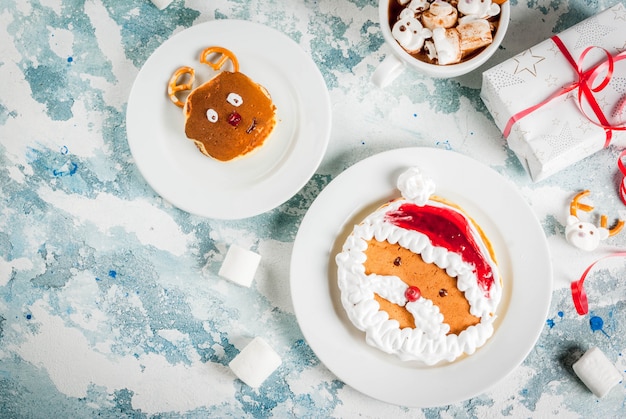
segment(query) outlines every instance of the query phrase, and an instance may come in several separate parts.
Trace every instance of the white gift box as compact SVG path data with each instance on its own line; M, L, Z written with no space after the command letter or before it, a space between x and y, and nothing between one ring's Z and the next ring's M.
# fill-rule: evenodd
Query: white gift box
M609 145L626 146L626 130L607 130L602 126L623 126L626 119L623 103L626 93L626 58L626 7L620 3L567 29L559 34L528 49L483 73L481 97L507 141L508 145L515 153L534 181L539 181L604 148ZM614 68L608 83L599 92L593 92L590 100L585 93L580 100L578 94L586 88L574 87L580 78L576 68L581 62L582 73L598 65L607 68L607 53L614 56L622 53ZM591 87L599 87L605 79L606 71L598 74ZM565 52L558 46L560 40Z

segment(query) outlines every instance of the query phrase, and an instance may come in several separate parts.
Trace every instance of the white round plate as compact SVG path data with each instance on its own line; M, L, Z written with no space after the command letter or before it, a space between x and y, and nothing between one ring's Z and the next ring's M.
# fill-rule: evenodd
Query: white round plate
M295 240L291 263L290 282L294 309L304 337L321 361L340 379L362 393L386 402L409 407L435 407L466 400L487 390L523 362L541 333L550 304L552 288L552 269L544 233L528 205L513 186L493 170L456 152L427 148L406 148L384 152L357 163L335 178L318 196L304 217ZM417 166L436 183L436 194L459 204L482 226L494 248L503 279L503 298L498 309L494 335L472 355L460 358L453 362L430 367L414 362L403 362L366 344L364 334L351 324L341 304L334 258L353 227L386 201L401 196L395 186L398 175L411 166Z
M315 172L326 150L330 136L331 118L330 98L324 81L314 62L294 41L274 29L252 22L236 20L217 20L196 25L175 35L156 49L139 72L130 93L127 110L127 133L130 150L141 173L154 190L175 206L190 213L216 219L240 219L263 213L283 203L299 191ZM217 74L210 67L199 62L200 53L208 46L221 46L233 52L239 61L240 71L268 90L277 109L277 123L273 132L263 145L249 154L229 162L221 162L205 156L198 151L194 143L185 136L183 111L170 101L167 95L167 84L173 72L181 66L190 66L196 70L196 87Z

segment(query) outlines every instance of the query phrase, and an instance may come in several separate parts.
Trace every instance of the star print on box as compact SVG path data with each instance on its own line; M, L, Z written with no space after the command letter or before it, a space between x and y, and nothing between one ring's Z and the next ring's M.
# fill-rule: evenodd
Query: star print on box
M596 45L601 42L601 40L612 32L616 30L616 28L600 24L597 18L593 17L582 22L574 28L580 37L573 48L583 48L592 45Z
M617 118L621 121L626 121L626 96L623 96L616 105L612 113L612 118Z
M552 75L550 75L546 77L545 81L547 85L553 87L557 87L557 83L558 79Z
M619 20L626 21L626 8L622 7L623 8L617 8L613 9L614 16L615 20Z
M529 49L512 58L517 64L514 74L517 74L523 71L527 71L534 76L537 76L537 64L546 59L544 58L546 57L534 55L531 49Z
M515 75L503 70L499 70L493 74L493 82L492 84L495 89L507 88L524 83L524 81Z
M626 131L609 130L610 136L601 125L601 121L608 121L608 126L620 126L626 122L625 98L626 92L626 59L616 62L609 83L590 97L583 95L579 102L578 76L576 66L569 61L565 54L570 54L576 64L584 51L590 47L602 48L612 55L617 55L626 45L626 7L620 3L595 15L491 68L483 73L481 97L507 141L507 145L518 157L534 181L539 181L565 168L602 149L608 144L618 147L626 147ZM600 49L594 48L584 61L583 66L585 70L602 63L604 56ZM604 69L591 85L595 87L602 84L601 77L608 72ZM566 86L575 86L568 90Z
M551 149L550 157L555 155L559 155L568 150L573 144L573 138L571 130L565 125L557 135L549 135L544 137L545 141L547 142Z

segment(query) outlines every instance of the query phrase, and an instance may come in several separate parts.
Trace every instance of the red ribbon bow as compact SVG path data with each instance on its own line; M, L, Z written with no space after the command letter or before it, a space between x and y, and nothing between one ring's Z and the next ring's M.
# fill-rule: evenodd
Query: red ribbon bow
M613 55L603 48L594 46L586 48L580 55L578 62L574 59L560 38L556 34L551 38L575 71L577 79L551 95L546 99L535 105L517 113L510 118L503 132L505 139L509 136L511 129L516 122L560 96L578 88L578 102L580 110L587 119L596 125L601 127L605 130L607 138L605 144L605 148L609 145L613 130L626 130L626 124L611 124L607 119L602 109L596 100L594 94L602 90L610 83L614 70L615 62L626 59L626 51ZM588 70L583 70L583 63L590 51L599 49L606 55L606 59ZM584 110L584 98L597 118L598 123ZM604 79L594 88L594 81L604 73ZM622 101L619 111L625 107L626 101Z
M578 105L583 115L592 123L604 129L606 136L604 147L608 147L612 138L612 132L616 130L626 131L626 123L611 124L596 100L594 94L604 89L609 83L613 75L616 62L626 59L626 50L613 56L604 48L593 46L587 47L576 62L560 38L556 35L551 38L575 71L577 79L551 95L546 99L535 105L517 113L510 118L503 132L504 138L508 137L513 126L516 122L560 96L578 88ZM588 70L583 70L583 61L592 50L601 50L607 58ZM619 190L621 200L626 206L626 164L622 161L626 154L626 150L620 154L618 161L618 167L622 174L622 178ZM626 111L626 95L618 103L615 108L613 114L620 115ZM597 118L590 117L584 106L586 102ZM595 87L596 79L603 75L604 79Z

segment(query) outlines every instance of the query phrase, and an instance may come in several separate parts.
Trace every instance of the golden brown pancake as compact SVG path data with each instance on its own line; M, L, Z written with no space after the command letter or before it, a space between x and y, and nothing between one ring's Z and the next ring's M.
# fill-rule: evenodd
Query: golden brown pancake
M193 141L202 153L221 161L228 161L244 155L261 146L275 127L275 107L267 90L242 73L223 71L207 82L192 91L187 97L184 108L186 136Z

